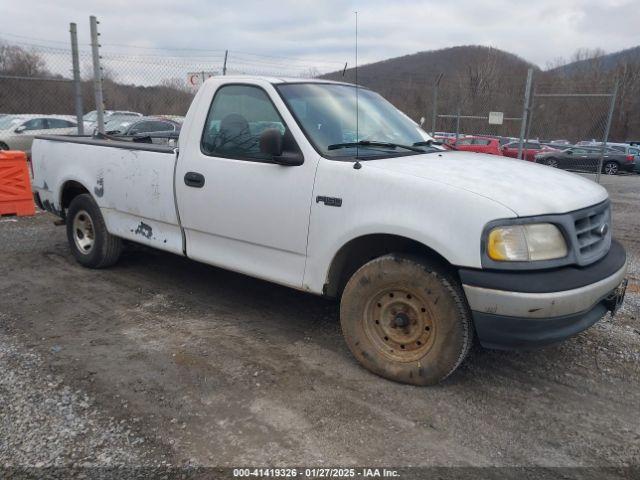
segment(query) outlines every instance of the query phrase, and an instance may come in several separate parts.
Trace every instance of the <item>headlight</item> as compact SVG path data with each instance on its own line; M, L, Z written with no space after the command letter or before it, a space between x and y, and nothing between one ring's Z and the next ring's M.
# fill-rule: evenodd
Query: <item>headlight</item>
M565 240L561 232L555 225L548 223L537 223L539 224L515 225L496 227L489 232L487 244L487 254L493 261L534 261L555 259L566 257L568 252Z

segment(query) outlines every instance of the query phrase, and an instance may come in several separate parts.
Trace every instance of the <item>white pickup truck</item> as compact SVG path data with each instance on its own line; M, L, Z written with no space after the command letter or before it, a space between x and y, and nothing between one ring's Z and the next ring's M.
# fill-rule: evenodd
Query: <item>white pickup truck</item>
M220 77L207 80L192 101L176 147L103 138L39 136L33 147L34 191L39 206L65 219L69 244L78 263L93 269L115 264L125 239L305 291L340 299L341 330L353 355L369 370L393 380L422 385L436 383L451 374L463 361L475 337L485 347L506 349L548 344L581 332L621 304L626 284L626 252L611 236L611 214L607 191L586 178L533 163L474 153L444 150L414 122L373 91L348 84L316 80L243 77Z

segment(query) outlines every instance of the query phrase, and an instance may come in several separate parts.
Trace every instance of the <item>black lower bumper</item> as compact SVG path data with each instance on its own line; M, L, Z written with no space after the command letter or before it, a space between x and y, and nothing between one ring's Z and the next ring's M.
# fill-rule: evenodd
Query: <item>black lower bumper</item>
M625 276L626 252L622 246L613 239L610 251L600 260L586 267L571 266L541 271L512 271L508 272L460 269L459 273L471 308L475 327L480 343L487 348L506 349L530 348L559 342L588 328L598 321L609 311L615 313L624 299L626 284ZM544 309L563 312L563 316L549 317L539 312Z
M510 317L473 311L473 315L476 331L481 345L486 348L507 350L533 348L559 342L580 332L590 327L603 317L609 309L604 301L595 305L590 311L561 317L539 319Z

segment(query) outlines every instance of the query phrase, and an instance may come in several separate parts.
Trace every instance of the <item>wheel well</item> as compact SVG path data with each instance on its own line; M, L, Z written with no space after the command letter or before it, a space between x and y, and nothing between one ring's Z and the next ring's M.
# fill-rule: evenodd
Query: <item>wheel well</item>
M404 253L418 255L424 258L434 261L442 267L454 273L457 279L457 273L451 264L443 257L434 250L419 242L405 237L389 234L370 234L351 240L338 251L331 264L323 290L324 294L331 297L339 297L350 277L363 265L373 259L391 253Z
M84 194L89 192L81 183L74 181L69 181L64 184L62 189L61 202L61 211L64 212L69 206L72 200L79 195Z

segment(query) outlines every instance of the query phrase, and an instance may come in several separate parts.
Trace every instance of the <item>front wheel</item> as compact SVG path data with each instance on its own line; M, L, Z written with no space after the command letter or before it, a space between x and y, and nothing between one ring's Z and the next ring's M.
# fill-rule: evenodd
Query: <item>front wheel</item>
M445 270L421 258L405 255L393 254L374 259L360 268L348 282L343 293L340 308L341 324L344 336L351 351L363 366L373 372L386 378L400 382L418 385L428 385L437 383L449 376L462 362L468 353L474 338L470 311L459 283Z
M613 161L609 161L604 164L603 169L604 173L608 175L616 175L619 171L619 167L617 162Z
M558 168L558 163L557 159L554 158L550 158L545 161L546 165L551 167L554 168Z
M113 265L119 258L122 248L122 243L121 239L112 235L108 232L100 210L93 198L88 194L82 194L74 198L71 202L66 215L67 238L73 255L81 265L91 268L103 268Z

